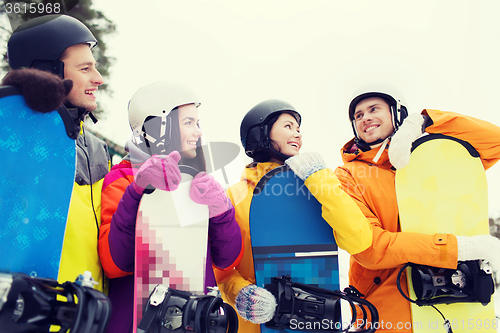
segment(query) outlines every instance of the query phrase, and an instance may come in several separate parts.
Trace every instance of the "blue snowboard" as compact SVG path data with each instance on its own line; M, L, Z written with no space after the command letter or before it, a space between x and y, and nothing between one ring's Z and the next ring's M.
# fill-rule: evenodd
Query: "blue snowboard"
M16 88L10 86L0 87L0 156L1 160L0 195L0 214L1 218L0 237L0 271L21 272L29 275L57 279L67 217L75 175L75 167L76 157L75 140L67 135L66 129L68 125L57 111L46 113L36 112L27 106L23 97ZM66 113L65 121L70 116Z
M322 217L322 206L309 191L302 180L296 176L294 172L285 165L272 170L263 177L256 186L250 208L250 229L254 264L257 286L262 287L271 282L272 277L280 277L287 274L291 276L292 281L312 285L331 290L339 290L338 248L333 235L333 230ZM261 332L277 332L262 325ZM298 332L296 329L289 332Z

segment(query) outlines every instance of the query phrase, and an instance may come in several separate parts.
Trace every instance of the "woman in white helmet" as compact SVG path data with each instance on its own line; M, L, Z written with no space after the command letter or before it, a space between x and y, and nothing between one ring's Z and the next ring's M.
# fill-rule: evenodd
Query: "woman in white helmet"
M180 183L180 175L179 164L192 166L201 172L192 180L191 197L196 203L208 205L210 217L209 224L209 247L211 251L207 257L205 287L216 285L211 263L222 269L230 268L239 261L242 243L240 229L234 218L234 209L220 184L211 176L205 173L205 162L201 145L202 132L198 120L198 99L188 88L167 82L159 82L141 88L134 94L129 104L129 120L134 137L125 145L128 154L120 164L114 166L104 181L102 196L102 222L99 241L99 253L105 273L110 279L109 297L113 307L113 313L107 332L132 333L134 285L135 226L138 207L145 188L149 185L161 190L174 191ZM201 193L200 187L210 190Z

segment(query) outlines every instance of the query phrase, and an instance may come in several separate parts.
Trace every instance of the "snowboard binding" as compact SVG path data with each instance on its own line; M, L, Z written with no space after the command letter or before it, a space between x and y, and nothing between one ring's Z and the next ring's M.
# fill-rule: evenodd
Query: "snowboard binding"
M238 319L235 310L229 305L224 302L217 291L212 291L205 295L194 295L189 292L169 288L163 285L157 285L149 297L145 306L142 319L137 328L137 333L163 333L172 332L215 333L236 333L238 329Z
M298 329L304 332L348 332L350 328L354 328L356 332L370 333L375 331L378 326L378 312L374 306L369 302L361 298L363 295L358 292L354 287L347 288L342 292L338 290L333 291L305 284L292 282L291 277L287 275L285 276L272 278L270 284L266 284L265 288L271 292L275 297L277 301L277 306L274 318L265 324L266 327L277 330L292 329ZM340 300L344 300L348 302L352 311L352 318L350 326L346 328L342 328L341 305ZM358 317L357 309L361 309L362 313L362 319Z
M111 314L111 304L105 294L79 283L66 282L60 285L56 280L45 278L31 277L22 273L16 273L10 274L0 273L0 326L3 333L46 332L59 325L59 330L50 332L64 333L70 331L74 333L105 333Z
M490 264L482 260L473 260L469 261L459 261L455 270L408 263L403 266L399 272L397 278L397 287L402 296L407 300L420 306L431 306L440 314L444 321L444 326L448 333L453 332L450 322L444 315L435 305L438 304L447 304L469 302L478 302L485 306L490 302L493 293L495 289ZM400 281L402 273L407 267L411 267L411 279L417 300L410 299L402 290Z
M424 306L438 304L449 304L461 302L478 302L486 306L490 301L495 289L490 266L489 263L481 260L459 261L456 269L448 269L407 263L400 271L398 275L397 282L398 289L404 298L420 306ZM412 300L401 290L400 279L402 273L407 267L411 267L411 279L417 300Z

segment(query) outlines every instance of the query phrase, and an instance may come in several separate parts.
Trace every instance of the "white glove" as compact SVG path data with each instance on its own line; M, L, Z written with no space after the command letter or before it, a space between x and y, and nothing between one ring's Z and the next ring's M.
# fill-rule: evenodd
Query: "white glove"
M311 152L293 156L285 160L285 162L294 172L298 177L305 181L309 176L318 171L326 168L326 165L321 156L317 153Z
M500 239L497 238L491 235L479 235L475 236L456 236L458 245L458 261L484 259L490 263L494 271L498 271L500 268Z
M262 324L271 320L274 316L277 304L275 298L267 289L259 287L255 285L249 285L241 289L236 298L235 303L238 314L243 318L257 324Z
M388 149L389 159L392 165L397 169L403 169L409 162L412 143L420 136L421 136L423 132L422 128L424 123L424 118L421 114L415 113L409 115L403 122L392 138Z

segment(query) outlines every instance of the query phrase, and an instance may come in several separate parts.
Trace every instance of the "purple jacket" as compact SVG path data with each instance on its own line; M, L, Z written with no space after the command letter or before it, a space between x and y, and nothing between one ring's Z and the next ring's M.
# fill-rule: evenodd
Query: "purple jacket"
M135 191L131 182L133 178L133 169L141 165L134 165L126 159L119 164L114 166L105 178L102 195L103 199L102 222L99 243L99 252L105 273L109 278L109 295L113 309L112 316L106 332L110 333L123 333L132 332L133 320L134 284L135 226L138 208L142 196ZM219 268L224 269L234 267L242 256L242 242L240 229L235 219L234 206L230 210L220 215L209 219L209 221L205 287L217 286L212 268L212 262ZM114 197L116 210L111 216L110 208ZM122 195L116 207L116 199L121 190Z

